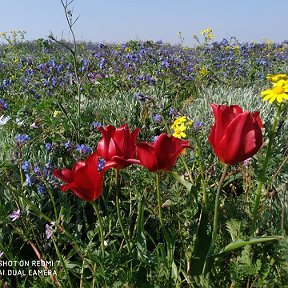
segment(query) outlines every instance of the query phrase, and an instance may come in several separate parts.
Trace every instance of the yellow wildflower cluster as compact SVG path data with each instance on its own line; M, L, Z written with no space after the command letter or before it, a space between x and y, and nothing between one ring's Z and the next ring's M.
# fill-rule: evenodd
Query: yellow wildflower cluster
M214 38L214 34L212 34L212 29L210 28L208 28L203 30L202 29L201 34L206 38L204 39L212 40Z
M283 100L288 100L288 75L284 74L280 74L272 75L268 74L266 78L272 82L272 89L267 89L262 92L261 91L261 96L264 101L268 101L272 104L275 100L279 103L283 102Z
M56 118L61 116L62 114L62 112L57 110L55 110L53 114L53 118L54 116Z
M209 73L209 72L205 67L201 67L198 72L197 78L202 79L206 77Z
M186 115L181 117L177 118L172 125L171 128L174 131L173 136L180 139L185 138L187 136L185 132L187 128L188 127L192 125L192 121L187 121Z
M288 75L284 74L278 74L274 75L268 74L266 78L268 80L274 83L275 83L281 80L288 80Z

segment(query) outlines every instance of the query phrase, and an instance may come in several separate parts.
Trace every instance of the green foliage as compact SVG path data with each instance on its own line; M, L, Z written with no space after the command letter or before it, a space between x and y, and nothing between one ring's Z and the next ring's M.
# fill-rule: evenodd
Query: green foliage
M256 75L286 70L282 60L272 60L268 70L257 62L258 45L245 61L246 76L234 77L238 72L232 67L243 60L236 43L215 49L207 43L194 49L152 42L130 41L123 46L115 44L101 46L77 42L77 53L71 54L73 43L40 39L34 42L20 42L13 38L8 45L1 45L0 96L10 105L8 110L0 109L0 114L11 118L0 127L0 241L1 261L40 260L53 261L53 265L48 268L56 272L56 279L48 276L26 277L0 275L0 284L15 287L141 287L285 287L288 282L287 205L286 184L288 180L287 145L287 109L283 111L276 132L271 159L267 168L255 236L250 233L258 179L265 156L269 132L272 126L275 108L262 102L259 95L265 83ZM124 227L117 218L115 174L110 170L105 173L103 194L97 201L104 227L90 204L82 201L69 192L63 194L60 190L61 183L50 172L55 168L70 167L77 161L88 156L75 147L84 144L94 150L101 136L92 121L117 127L127 122L131 130L140 127L139 141L150 141L164 132L171 133L171 126L176 117L184 115L194 123L203 121L204 125L198 131L190 127L187 131L187 138L194 148L186 151L171 172L161 175L161 192L163 221L171 242L167 244L159 216L154 175L140 166L131 166L121 171L120 192L120 213ZM202 274L211 239L215 197L221 170L207 139L212 125L211 103L240 105L244 110L259 111L264 125L264 146L248 163L232 166L221 189L219 228L215 249L213 266L208 278ZM237 57L224 78L224 67L217 69L216 58L226 51ZM182 63L161 68L161 61L169 59L168 50ZM185 70L191 63L186 59L196 53L198 63L190 74ZM265 55L272 51L284 54L288 46L270 47L265 44ZM17 144L15 138L18 133L30 135L30 140L23 144ZM144 63L130 61L130 66L126 67L127 62L119 63L119 59L138 59L139 52ZM14 221L8 216L18 208L21 212L20 217ZM131 250L131 254L123 238L122 228L126 231ZM105 253L101 249L101 227L104 231ZM207 204L203 205L203 188L207 194ZM172 252L172 261L167 261L169 248ZM99 66L102 58L106 58L103 68ZM161 121L155 120L155 115L161 115ZM204 54L210 46L212 54Z

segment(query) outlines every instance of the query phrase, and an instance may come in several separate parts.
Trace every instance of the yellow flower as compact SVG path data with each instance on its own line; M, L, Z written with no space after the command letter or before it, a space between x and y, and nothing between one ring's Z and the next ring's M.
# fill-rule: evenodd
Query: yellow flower
M277 75L268 74L266 78L268 80L272 81L273 83L277 82L281 80L288 80L288 75L284 74L275 74Z
M174 130L173 136L180 139L185 138L186 138L187 135L186 134L184 131L186 131L187 127L192 125L192 121L188 121L187 123L187 119L186 116L182 116L178 118L174 121L174 122L171 127L172 130Z
M129 47L126 47L124 51L125 53L129 53L133 50Z
M202 30L201 33L206 39L211 40L215 37L214 36L212 33L212 29L210 28L209 28Z
M200 79L201 79L208 75L209 73L209 72L205 67L201 67L199 71L198 72L197 78L198 77Z
M53 117L57 117L61 116L62 112L57 110L55 110L53 114Z
M273 103L276 99L278 103L279 103L283 102L283 98L284 100L288 100L288 79L286 80L284 80L282 79L277 82L273 83L273 85L272 89L268 89L261 92L261 96L263 100L264 101L268 101L271 103ZM283 74L281 74L285 76L287 75Z
M177 125L177 127L172 128L174 131L173 136L180 139L182 138L186 138L187 135L186 134L184 131L186 130L186 125L185 127L184 123L180 123L182 124Z

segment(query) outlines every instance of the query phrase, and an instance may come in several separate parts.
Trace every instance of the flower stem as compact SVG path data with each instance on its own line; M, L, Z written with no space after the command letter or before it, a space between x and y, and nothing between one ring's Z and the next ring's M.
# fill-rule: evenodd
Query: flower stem
M160 178L159 173L156 173L156 186L157 194L158 210L160 225L166 242L167 248L167 267L169 267L172 263L172 244L170 240L170 238L166 230L163 219L162 206L161 196L160 189Z
M225 165L219 182L218 184L216 196L215 201L214 214L213 223L213 227L210 245L206 258L206 261L203 268L204 275L210 271L213 262L212 258L209 258L214 252L218 229L219 215L219 214L220 194L223 183L228 171L229 165Z
M193 186L194 181L193 180L193 178L191 172L183 156L181 155L180 154L180 158L188 175L190 181Z
M204 208L207 208L207 201L206 184L204 172L204 162L203 153L200 141L199 140L197 135L195 135L196 144L197 144L198 155L200 159L199 162L199 166L201 178L201 184L203 196L203 204Z
M90 203L92 204L92 205L96 214L97 218L99 222L100 236L101 244L102 256L106 255L105 254L104 236L104 231L103 226L104 228L103 221L103 220L99 210L99 208L96 202L94 201Z
M271 156L272 146L277 126L280 119L280 117L282 109L282 105L279 105L278 108L276 115L274 119L274 124L273 122L272 128L269 134L269 141L266 153L266 155L261 172L259 178L258 187L257 189L255 203L253 211L252 228L251 234L255 235L256 229L256 224L258 215L258 211L260 203L262 192L262 188L264 183L266 171L267 169L269 160Z
M126 230L124 228L123 222L120 209L120 188L121 190L120 183L120 173L118 169L115 169L116 173L116 206L118 219L120 224L124 239L126 243L129 253L131 253L131 248L127 233L126 234Z

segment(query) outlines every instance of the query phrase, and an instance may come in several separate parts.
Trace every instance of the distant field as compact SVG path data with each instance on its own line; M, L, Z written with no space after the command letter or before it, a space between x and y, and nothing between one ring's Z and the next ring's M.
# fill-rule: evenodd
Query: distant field
M147 41L131 41L121 44L54 41L42 39L30 42L10 35L0 46L0 284L4 287L236 287L288 287L287 197L288 169L287 156L288 42L239 43L235 38L214 42L204 35L204 40L194 47ZM263 91L276 98L270 101L263 101Z

